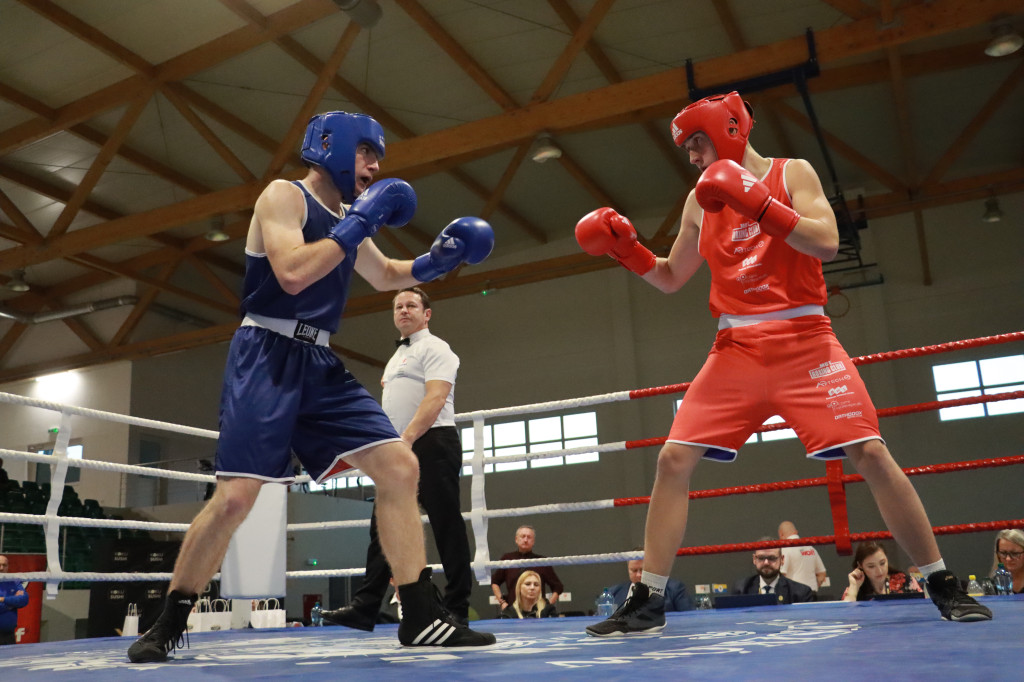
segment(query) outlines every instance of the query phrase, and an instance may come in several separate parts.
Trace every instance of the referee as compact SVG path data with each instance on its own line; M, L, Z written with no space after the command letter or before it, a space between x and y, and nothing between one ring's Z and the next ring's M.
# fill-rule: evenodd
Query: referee
M401 289L393 300L394 324L401 334L396 350L384 370L382 407L404 441L410 444L418 459L420 468L418 500L428 516L447 581L443 602L446 609L464 625L467 621L472 582L468 536L460 508L459 476L462 464L462 448L454 420L454 387L460 359L442 339L432 335L427 327L432 314L430 299L420 288ZM349 605L323 613L324 621L366 631L374 629L391 574L379 542L375 506L370 527L370 542L367 553L365 578Z

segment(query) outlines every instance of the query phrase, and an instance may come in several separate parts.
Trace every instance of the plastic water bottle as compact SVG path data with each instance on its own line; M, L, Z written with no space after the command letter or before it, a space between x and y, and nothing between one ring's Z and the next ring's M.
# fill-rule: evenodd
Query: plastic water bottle
M977 597L984 596L984 591L980 584L977 580L975 575L969 575L969 579L967 587L967 594L972 597Z
M319 627L323 625L322 610L320 601L317 601L312 608L310 614L311 625L315 627Z
M614 613L616 606L613 597L607 588L605 588L602 594L596 599L597 615L603 618L610 618Z
M1013 581L1011 573L1005 567L1003 563L999 563L997 569L994 574L994 581L997 595L1011 595L1013 592Z
M710 591L712 587L708 584L695 585L695 606L697 610L708 610L713 608Z

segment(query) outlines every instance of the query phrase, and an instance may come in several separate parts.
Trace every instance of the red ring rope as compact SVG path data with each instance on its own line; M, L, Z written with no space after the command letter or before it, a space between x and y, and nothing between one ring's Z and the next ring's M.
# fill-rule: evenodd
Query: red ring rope
M856 365L872 364L892 359L902 359L980 347L985 346L1024 340L1024 331L996 335L913 348L866 355L852 358L852 362ZM682 392L689 388L691 381L665 386L630 390L629 395L630 400L659 395Z

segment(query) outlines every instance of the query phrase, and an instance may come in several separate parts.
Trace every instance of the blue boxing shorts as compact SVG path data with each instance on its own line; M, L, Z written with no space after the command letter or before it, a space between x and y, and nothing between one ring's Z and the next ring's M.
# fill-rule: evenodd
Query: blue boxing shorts
M329 347L305 343L256 326L241 326L233 336L226 365L220 408L220 433L216 456L216 475L228 477L243 477L285 483L295 480L290 458L293 451L313 479L319 482L349 467L341 458L377 445L401 439L379 404L349 372Z

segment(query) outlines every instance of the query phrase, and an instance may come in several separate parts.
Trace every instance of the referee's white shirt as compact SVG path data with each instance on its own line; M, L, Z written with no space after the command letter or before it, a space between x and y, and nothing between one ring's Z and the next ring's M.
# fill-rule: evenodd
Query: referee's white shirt
M441 426L454 426L454 387L460 361L447 342L431 334L429 329L422 329L409 336L410 344L398 346L385 368L382 380L382 407L400 435L411 421L425 395L425 381L442 380L450 383L452 387L438 416L431 428Z

